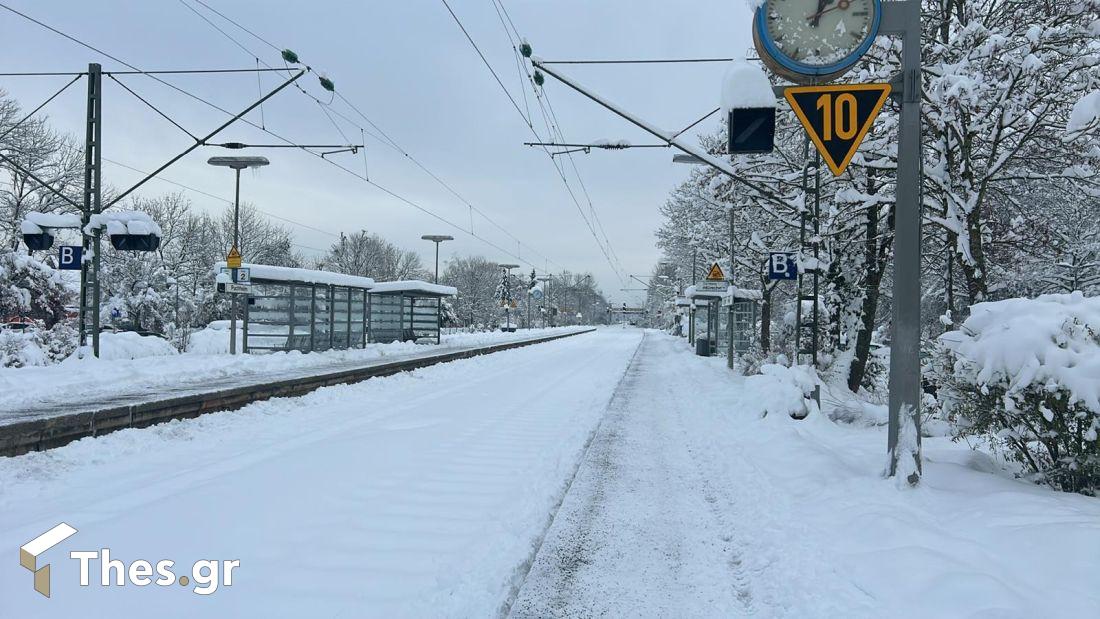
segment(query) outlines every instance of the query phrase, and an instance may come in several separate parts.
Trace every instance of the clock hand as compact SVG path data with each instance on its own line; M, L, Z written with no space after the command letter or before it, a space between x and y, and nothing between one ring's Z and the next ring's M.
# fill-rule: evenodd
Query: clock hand
M812 18L813 20L811 25L814 27L818 27L820 19L821 14L823 13L823 9L830 4L834 0L818 0L817 8L815 13Z
M812 19L815 27L819 24L821 15L838 9L845 10L850 7L850 0L839 0L838 4L835 6L821 10L817 13L806 17L808 20Z

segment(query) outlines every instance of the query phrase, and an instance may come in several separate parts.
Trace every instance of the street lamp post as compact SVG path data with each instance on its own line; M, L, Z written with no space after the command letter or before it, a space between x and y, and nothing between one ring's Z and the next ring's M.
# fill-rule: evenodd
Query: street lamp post
M441 242L454 240L454 237L447 235L423 235L421 240L427 240L434 243L435 251L435 260L434 279L433 283L439 284L439 246ZM437 297L437 344L441 342L442 322L442 297Z
M221 156L208 159L208 164L219 167L227 167L235 170L235 194L233 224L233 237L231 255L239 255L239 220L240 176L241 170L248 168L257 168L269 165L269 159L259 156ZM236 327L238 308L238 302L237 293L230 293L232 302L230 333L230 354L236 354ZM232 282L237 283L237 268L231 266Z
M546 276L538 277L537 280L546 284L546 288L543 293L543 303L542 316L543 328L548 327L548 310L550 301L549 292L549 283L552 279L552 276Z
M447 235L423 235L421 239L433 242L435 245L435 274L434 283L439 284L439 246L441 242L454 240L454 237Z

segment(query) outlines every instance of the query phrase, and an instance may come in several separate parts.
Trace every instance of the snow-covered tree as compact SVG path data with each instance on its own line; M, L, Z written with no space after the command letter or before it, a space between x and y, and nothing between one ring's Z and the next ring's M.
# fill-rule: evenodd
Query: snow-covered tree
M430 280L431 276L423 266L419 254L413 251L402 249L378 235L364 230L347 235L342 235L340 240L334 243L319 265L328 270L362 276L371 277L378 281L394 281L414 279L423 279Z
M42 321L48 329L65 317L65 305L73 299L73 293L62 281L58 272L48 265L32 256L17 252L2 252L0 256L0 317L23 317Z

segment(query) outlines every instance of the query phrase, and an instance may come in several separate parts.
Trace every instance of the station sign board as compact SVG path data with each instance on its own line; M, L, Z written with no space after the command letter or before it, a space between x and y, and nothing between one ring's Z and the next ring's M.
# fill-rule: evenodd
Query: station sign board
M59 270L80 270L82 262L82 246L68 245L63 245L58 247L58 266Z
M769 254L768 267L768 276L769 280L794 280L798 277L797 254L786 252L772 252Z

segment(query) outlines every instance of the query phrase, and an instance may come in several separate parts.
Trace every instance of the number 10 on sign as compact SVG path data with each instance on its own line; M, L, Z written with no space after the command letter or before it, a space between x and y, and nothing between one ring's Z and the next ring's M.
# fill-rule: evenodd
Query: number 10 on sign
M830 169L837 176L843 173L881 110L891 91L890 84L846 84L838 85L795 87L787 88L784 93L787 100Z
M850 93L841 93L834 98L832 94L821 95L818 99L817 108L822 114L823 127L821 136L823 141L831 141L835 130L836 137L842 140L850 140L856 136L859 130L857 112L858 106L855 96Z

